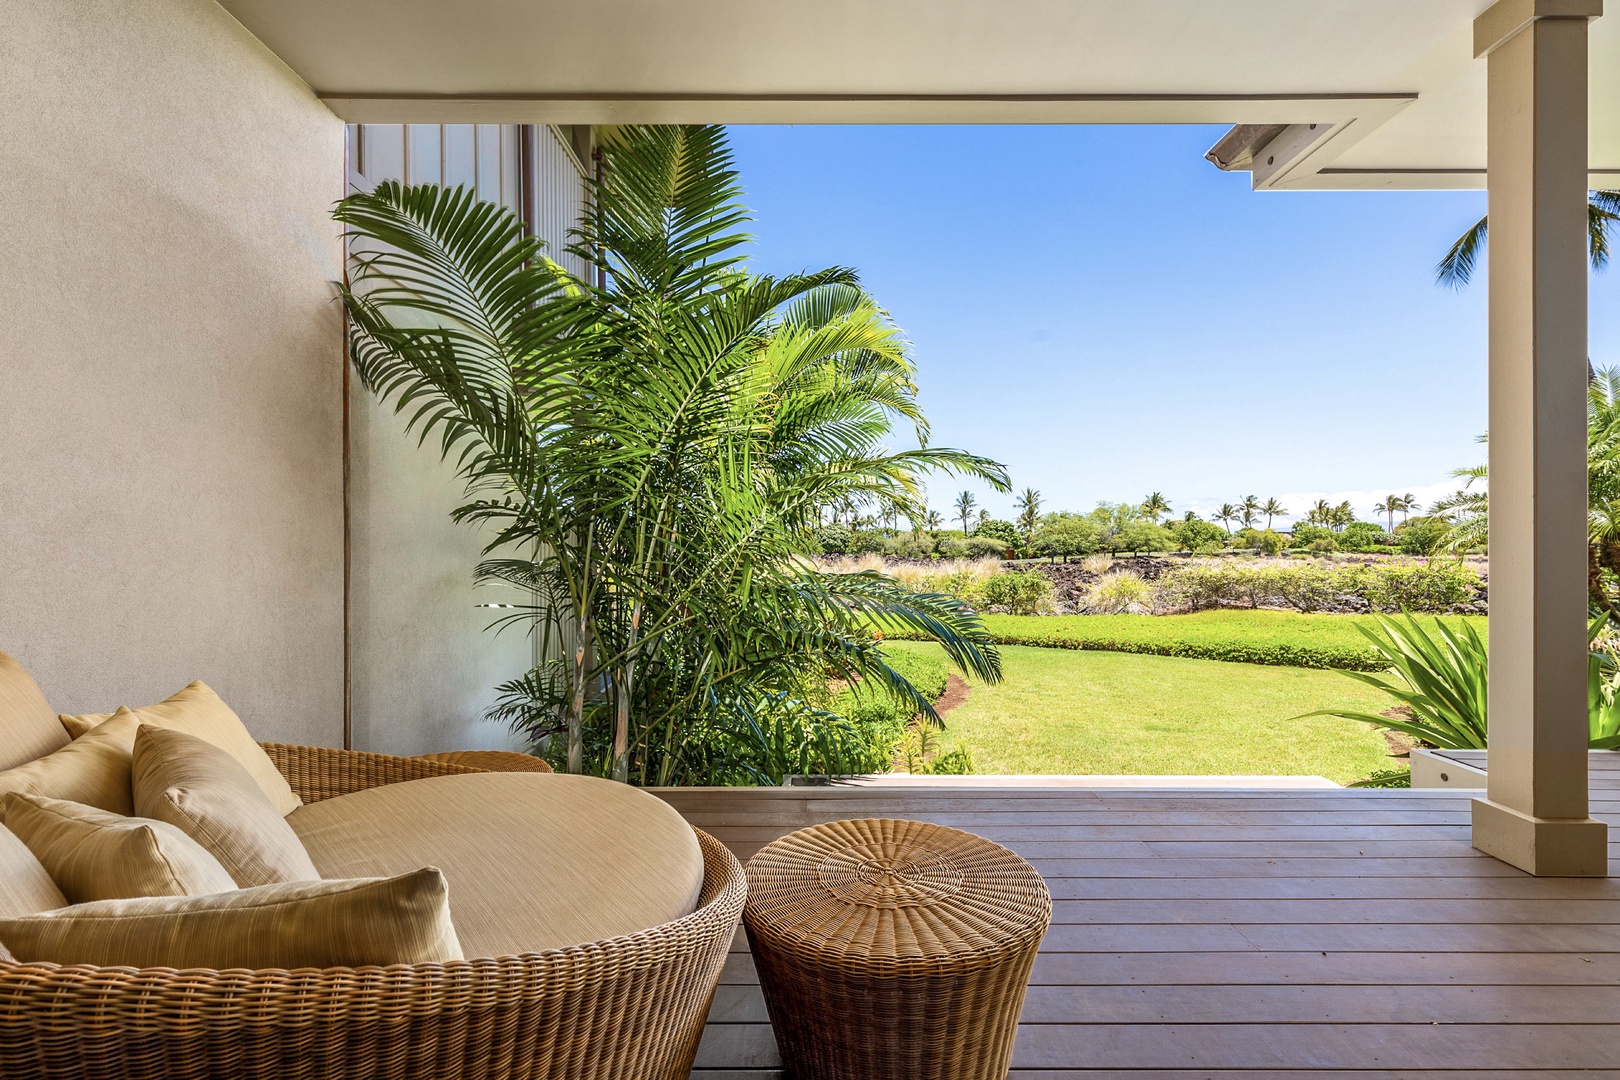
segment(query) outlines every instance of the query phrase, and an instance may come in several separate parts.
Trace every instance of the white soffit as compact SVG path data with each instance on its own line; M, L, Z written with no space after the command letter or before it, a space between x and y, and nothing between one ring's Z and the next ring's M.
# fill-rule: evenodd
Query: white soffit
M1282 189L1483 187L1485 64L1472 56L1472 21L1491 0L817 0L220 0L221 4L297 72L340 117L356 122L1093 123L1297 124L1255 161L1255 186ZM1592 23L1591 158L1595 184L1620 184L1620 14Z

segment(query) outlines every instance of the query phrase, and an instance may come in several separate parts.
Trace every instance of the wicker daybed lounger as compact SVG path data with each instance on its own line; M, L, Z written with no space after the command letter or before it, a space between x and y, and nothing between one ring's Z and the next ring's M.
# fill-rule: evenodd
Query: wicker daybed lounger
M673 1080L686 1078L747 892L742 867L723 845L698 831L705 869L696 911L636 934L545 952L424 965L314 970L192 970L109 968L0 962L0 1078L256 1078L290 1080L359 1077L407 1080L531 1077ZM442 761L308 747L265 744L271 758L306 804L407 780L483 771Z

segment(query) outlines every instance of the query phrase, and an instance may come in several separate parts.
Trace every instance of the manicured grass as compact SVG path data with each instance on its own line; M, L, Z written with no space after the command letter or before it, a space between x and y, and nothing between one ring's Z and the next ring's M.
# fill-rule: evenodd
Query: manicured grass
M1373 625L1372 616L1302 613L1265 610L1222 610L1183 615L1095 615L1039 616L985 615L985 625L998 643L1069 649L1123 652L1300 667L1381 670L1384 666L1356 628L1357 623ZM1487 620L1481 616L1443 616L1447 623L1472 622L1483 636ZM1434 616L1419 616L1427 624Z
M965 703L946 714L945 746L965 743L973 748L976 772L1011 774L1077 774L1320 775L1344 784L1391 766L1383 737L1365 724L1332 718L1288 719L1319 708L1342 707L1379 711L1393 703L1385 696L1338 672L1164 657L1010 646L1001 649L1005 681L990 687L969 679L973 689ZM891 642L894 651L936 650L933 644Z

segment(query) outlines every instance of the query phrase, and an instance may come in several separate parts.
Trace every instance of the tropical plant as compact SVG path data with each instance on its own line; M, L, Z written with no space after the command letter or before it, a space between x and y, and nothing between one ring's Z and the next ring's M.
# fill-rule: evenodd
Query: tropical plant
M1488 216L1480 219L1455 242L1435 268L1436 279L1441 284L1456 288L1466 285L1472 278L1479 255L1485 250L1488 232ZM1594 270L1602 270L1608 263L1610 253L1609 232L1620 218L1620 190L1593 190L1588 195L1588 240L1590 264Z
M1248 495L1243 498L1239 508L1239 515L1245 528L1252 528L1261 510L1261 504L1255 495Z
M493 715L551 749L566 768L656 784L772 778L790 755L837 772L841 724L816 702L829 680L865 680L925 715L933 708L882 656L878 634L897 629L937 637L957 664L994 680L1000 664L976 614L953 596L914 593L876 573L828 574L803 560L824 506L884 505L919 514L924 472L938 467L1007 488L999 465L960 451L929 447L904 337L846 268L778 278L749 274L744 264L746 211L721 127L615 128L605 136L603 167L570 250L601 275L576 276L551 259L511 211L478 201L470 190L386 183L340 202L336 215L354 240L349 287L340 289L351 319L351 354L360 379L460 470L469 494L453 518L485 529L487 555L474 580L510 585L529 598L494 623L526 625L544 662L504 687ZM911 424L919 449L891 453L883 447L895 421Z
M1375 503L1373 509L1375 513L1383 513L1387 515L1389 533L1394 533L1394 514L1406 510L1406 504L1400 496L1389 494L1381 502Z
M1404 733L1428 746L1443 749L1485 749L1488 741L1487 693L1488 683L1488 656L1485 643L1468 622L1456 630L1436 618L1433 637L1414 616L1407 614L1403 620L1377 617L1378 628L1357 627L1390 666L1386 673L1343 671L1345 675L1383 690L1401 703L1405 717L1345 710L1320 710L1297 717L1328 715L1365 722L1380 728ZM1607 616L1597 616L1588 625L1588 690L1589 748L1594 749L1620 749L1620 703L1616 703L1616 690L1620 683L1620 663L1612 649L1596 645L1608 625Z
M1153 491L1142 504L1142 511L1148 518L1151 523L1158 524L1159 517L1169 513L1171 509L1170 505L1159 491Z
M1036 615L1051 608L1050 598L1052 590L1051 580L1037 570L1022 571L1005 570L986 579L977 589L977 603L989 611L1020 615Z
M1041 496L1039 491L1027 486L1015 501L1015 507L1020 511L1015 524L1027 543L1040 521Z
M1213 519L1223 523L1230 536L1232 522L1238 519L1240 511L1231 504L1223 504L1212 515Z
M1415 616L1407 614L1401 619L1378 616L1376 629L1357 624L1357 628L1390 666L1387 672L1374 673L1347 671L1343 674L1390 694L1407 712L1407 718L1352 710L1318 710L1293 719L1322 715L1362 721L1379 728L1401 732L1428 745L1445 749L1484 749L1487 742L1487 647L1470 623L1455 629L1436 619L1432 637Z
M977 501L974 495L969 491L962 491L957 497L953 505L958 519L962 522L962 529L964 536L970 532L969 522L972 514L977 505Z
M1274 516L1285 516L1288 512L1275 497L1269 497L1260 508L1260 512L1266 514L1266 530L1272 530Z
M985 518L976 525L973 536L994 539L1010 550L1025 543L1025 539L1013 523L997 519Z

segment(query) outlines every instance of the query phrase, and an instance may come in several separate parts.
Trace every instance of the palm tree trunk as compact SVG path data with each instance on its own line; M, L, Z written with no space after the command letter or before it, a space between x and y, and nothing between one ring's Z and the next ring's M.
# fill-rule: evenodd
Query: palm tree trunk
M636 650L642 611L642 602L638 599L633 606L626 660L621 669L617 692L612 771L612 778L622 783L628 783L629 758L629 737L630 715L636 663Z
M572 774L583 773L583 715L586 692L586 676L590 646L590 623L587 616L581 615L578 624L578 640L575 647L573 671L572 694L567 722L567 771Z

